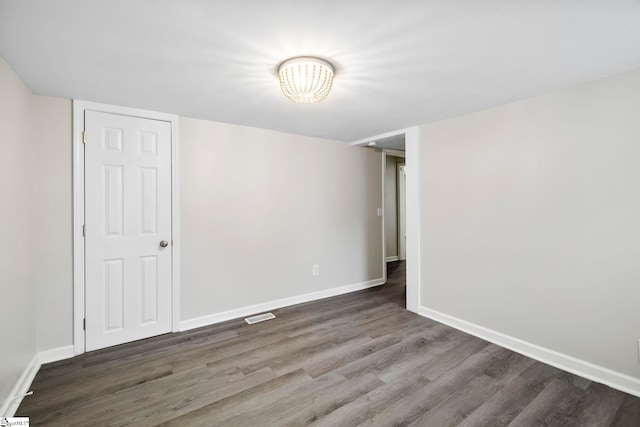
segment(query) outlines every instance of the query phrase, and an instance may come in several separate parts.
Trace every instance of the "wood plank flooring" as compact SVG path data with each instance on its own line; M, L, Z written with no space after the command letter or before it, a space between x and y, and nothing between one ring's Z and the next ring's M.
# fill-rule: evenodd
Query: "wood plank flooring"
M601 426L640 426L640 399L562 371L404 310L404 262L390 263L388 284L377 288L273 311L278 318L250 326L239 320L176 334L170 334L85 354L75 358L43 366L33 382L34 395L25 398L17 414L30 417L31 425L80 426L360 426Z

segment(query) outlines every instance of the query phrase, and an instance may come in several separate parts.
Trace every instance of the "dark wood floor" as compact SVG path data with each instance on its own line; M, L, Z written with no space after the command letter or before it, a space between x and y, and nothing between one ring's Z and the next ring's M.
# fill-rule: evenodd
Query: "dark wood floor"
M79 426L130 426L157 425L194 426L350 426L359 425L382 426L408 425L417 426L640 426L640 399L559 370L403 310L404 264L392 263L387 286L274 311L277 319L250 326L239 320L177 334L171 334L85 354L72 359L43 366L33 384L34 395L25 398L17 414L31 417L31 425Z

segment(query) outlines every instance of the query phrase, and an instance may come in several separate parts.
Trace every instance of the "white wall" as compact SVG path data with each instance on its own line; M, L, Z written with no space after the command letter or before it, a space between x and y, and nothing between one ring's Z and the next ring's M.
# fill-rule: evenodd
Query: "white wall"
M35 136L33 129L34 113L34 102L31 92L15 74L4 60L0 58L0 200L0 235L2 239L0 246L0 299L1 303L0 340L0 408L21 375L36 353L34 291L34 270L33 247Z
M73 301L72 262L72 186L71 101L63 99L35 96L35 124L37 149L35 175L36 205L34 226L36 235L35 246L35 300L37 316L36 338L38 351L53 349L72 344Z
M182 320L215 314L221 311L365 281L382 277L380 220L375 209L381 205L380 154L339 142L322 140L263 130L181 118L181 150L182 278ZM29 285L20 296L28 299L30 322L22 325L33 329L30 334L16 333L21 338L27 337L39 352L73 345L72 221L71 140L71 100L31 95L5 65L3 80L26 107L2 97L8 131L16 137L3 139L3 144L11 143L10 149L21 150L19 155L1 157L8 164L0 172L7 175L3 192L12 192L4 200L22 199L12 204L13 211L2 210L2 227L7 228L10 237L22 241L18 250L10 244L0 247L15 257L22 255ZM311 277L311 265L321 265L321 276ZM2 287L10 283L8 276L3 265ZM34 228L27 233L12 221ZM20 264L11 263L11 274L17 274ZM3 323L11 334L16 330Z
M398 160L404 161L404 159L389 155L387 155L385 165L385 198L384 203L385 241L386 253L386 257L398 256L398 229L397 206L397 168Z
M184 118L180 118L180 178L182 253L182 319L190 319L247 306L362 282L382 277L381 220L375 210L381 206L381 153L335 141L324 140L259 129ZM320 264L320 276L312 277L312 264Z
M543 96L425 126L420 128L421 298L422 306L639 379L638 346L640 325L640 70Z

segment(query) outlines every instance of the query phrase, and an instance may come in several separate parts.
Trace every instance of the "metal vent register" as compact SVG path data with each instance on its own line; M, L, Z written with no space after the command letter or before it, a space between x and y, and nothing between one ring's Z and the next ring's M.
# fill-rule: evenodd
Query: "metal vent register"
M246 318L245 319L246 323L251 324L253 324L264 321L269 320L276 318L277 317L270 312Z

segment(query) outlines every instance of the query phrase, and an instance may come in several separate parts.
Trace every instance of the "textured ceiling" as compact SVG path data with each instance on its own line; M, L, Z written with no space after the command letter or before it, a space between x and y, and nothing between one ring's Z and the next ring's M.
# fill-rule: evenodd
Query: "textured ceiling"
M199 118L348 141L459 115L640 67L640 0L429 0L401 1L379 0L269 1L121 0L0 0L0 54L35 93L155 110ZM277 65L288 57L310 54L330 60L337 70L332 93L324 103L297 106L280 93L276 73Z

